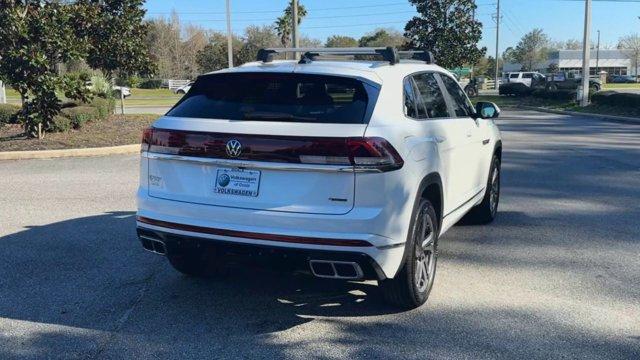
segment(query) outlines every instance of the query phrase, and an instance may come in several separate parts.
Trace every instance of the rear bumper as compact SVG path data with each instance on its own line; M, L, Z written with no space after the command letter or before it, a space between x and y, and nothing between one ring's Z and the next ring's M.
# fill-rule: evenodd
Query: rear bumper
M362 270L363 280L385 280L387 276L378 263L367 252L354 250L350 251L322 250L307 248L299 248L257 244L253 244L188 235L174 233L166 230L152 229L140 222L137 231L138 237L142 242L154 239L162 242L167 255L178 255L184 252L193 251L207 252L209 258L216 262L230 264L253 267L261 267L293 272L298 271L311 273L309 262L313 260L357 263Z

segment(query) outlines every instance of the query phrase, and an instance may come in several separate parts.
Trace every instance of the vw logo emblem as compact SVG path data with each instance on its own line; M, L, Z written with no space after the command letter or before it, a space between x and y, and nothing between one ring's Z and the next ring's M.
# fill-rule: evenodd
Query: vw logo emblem
M242 145L238 140L234 139L230 140L226 143L226 151L229 156L234 158L240 156L242 152Z

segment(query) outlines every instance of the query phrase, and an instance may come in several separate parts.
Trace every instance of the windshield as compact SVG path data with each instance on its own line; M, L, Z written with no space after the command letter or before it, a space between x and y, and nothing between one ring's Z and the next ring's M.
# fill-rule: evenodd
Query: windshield
M285 73L226 73L202 76L195 82L187 95L167 113L167 116L255 121L272 121L326 123L367 123L378 95L379 88L356 79L334 76Z

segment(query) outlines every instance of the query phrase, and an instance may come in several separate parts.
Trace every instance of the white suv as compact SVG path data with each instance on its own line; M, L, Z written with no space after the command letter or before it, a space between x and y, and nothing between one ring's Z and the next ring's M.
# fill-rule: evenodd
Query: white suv
M478 103L475 109L451 74L430 62L431 54L419 52L400 53L392 48L294 49L305 53L301 61L272 60L275 55L292 49L261 49L258 61L200 76L186 96L144 133L138 194L137 232L144 248L167 256L171 264L181 273L204 276L220 263L248 265L266 264L279 269L308 271L317 277L348 280L377 279L389 301L408 309L425 303L434 282L439 237L465 215L473 222L488 223L496 217L500 186L501 141L499 131L493 120L501 112L493 103ZM339 55L350 55L341 61Z

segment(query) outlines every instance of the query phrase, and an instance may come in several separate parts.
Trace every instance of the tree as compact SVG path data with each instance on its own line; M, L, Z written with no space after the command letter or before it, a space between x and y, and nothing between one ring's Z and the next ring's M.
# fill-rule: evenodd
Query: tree
M57 64L83 58L87 53L89 48L86 35L89 20L81 4L63 4L56 2L31 3L18 0L6 0L0 2L0 42L0 78L9 83L19 92L23 100L23 106L17 117L23 124L27 136L43 138L45 131L51 129L54 116L60 111L61 105L57 97L56 90L75 95L85 100L88 92L77 89L78 81L67 81L57 73Z
M481 57L478 61L474 66L473 71L473 76L482 76L492 78L495 76L495 72L496 60L491 56L486 57ZM503 61L499 59L499 64L500 68L503 64Z
M542 29L535 29L524 35L515 48L512 53L511 56L514 61L521 64L523 69L526 71L536 70L536 67L547 58L548 52L548 47L550 42L548 36L544 33Z
M209 43L209 38L210 32L199 26L192 25L182 26L178 15L175 11L167 18L155 18L147 21L148 29L148 34L146 40L146 46L149 50L153 61L158 67L157 75L163 79L194 79L198 74L197 54Z
M372 32L369 32L359 39L358 44L361 47L385 47L389 46L398 47L403 47L407 43L407 39L399 32L395 30L391 29L387 29L379 28Z
M150 61L147 45L145 41L147 35L148 25L142 20L146 12L143 8L144 0L77 0L81 4L87 4L86 8L90 9L91 18L88 35L90 43L89 51L86 61L92 68L101 70L110 80L116 71L128 75L138 73L145 75L154 73L156 69L154 63Z
M173 12L169 18L157 18L147 21L148 27L148 33L146 41L146 45L150 50L151 57L158 69L157 73L159 77L163 79L180 78L179 72L180 72L178 64L181 57L180 50L181 27L180 20L177 13Z
M275 31L273 26L250 26L245 29L244 40L243 38L244 43L238 54L238 64L254 61L256 60L258 50L262 48L277 47L280 45L280 40Z
M281 42L282 46L288 47L291 42L292 32L293 13L292 6L291 1L284 11L283 15L276 20L275 24L276 30ZM302 4L298 4L298 26L302 21L302 19L308 14L305 8Z
M325 44L325 47L357 47L358 45L358 41L352 37L346 36L337 35L333 35L328 38Z
M569 50L581 50L583 47L583 42L575 39L570 39L565 42L563 47L562 48L562 49Z
M415 6L420 16L413 17L405 26L405 35L410 41L409 46L413 48L423 48L432 52L439 65L448 68L453 68L477 62L486 52L486 48L478 48L478 43L482 37L482 23L474 19L472 14L477 8L474 0L408 0Z
M626 50L629 55L629 58L634 62L635 72L636 78L638 75L638 68L640 60L640 34L635 33L635 34L628 35L623 37L619 40L618 48Z
M53 119L60 111L61 103L57 93L86 102L90 97L85 85L86 76L62 76L58 70L60 64L84 60L91 66L111 73L117 70L129 72L148 70L145 49L138 49L140 36L144 36L144 27L139 26L143 13L141 1L117 0L79 0L74 2L13 0L0 0L0 77L18 90L23 100L23 106L18 115L27 135L33 137L43 137L45 132L54 129ZM117 33L107 21L111 19L124 29ZM106 43L119 48L107 48Z
M226 35L218 32L215 32L210 35L209 42L196 56L196 61L200 72L205 73L222 69L228 67L228 58L227 39ZM238 56L244 44L241 38L234 35L232 38L233 56L234 64L241 64Z

